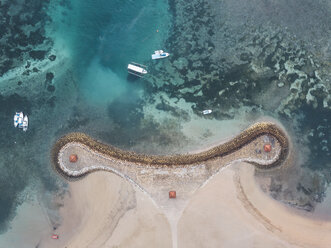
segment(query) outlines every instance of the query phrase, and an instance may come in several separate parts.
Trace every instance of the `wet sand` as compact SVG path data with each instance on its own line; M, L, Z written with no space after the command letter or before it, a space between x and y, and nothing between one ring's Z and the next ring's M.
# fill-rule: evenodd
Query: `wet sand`
M136 189L128 182L119 176L105 172L97 172L90 175L83 180L69 183L69 193L64 201L64 206L60 212L63 220L62 225L54 232L61 237L57 240L51 240L48 236L43 240L40 247L54 248L59 247L77 248L92 247L171 247L171 237L169 225L165 217L149 198L146 194Z

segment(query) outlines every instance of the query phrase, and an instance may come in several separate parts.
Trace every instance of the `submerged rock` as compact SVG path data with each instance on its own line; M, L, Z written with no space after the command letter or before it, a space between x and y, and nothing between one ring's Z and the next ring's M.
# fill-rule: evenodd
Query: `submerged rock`
M52 81L54 77L54 73L50 72L46 73L46 81L51 82Z
M55 86L51 85L50 84L47 88L48 91L50 92L54 92L55 90Z
M176 60L173 63L174 66L179 70L184 70L182 69L187 68L188 64L188 60L185 58L180 58Z
M48 51L38 50L34 50L29 52L30 57L36 60L38 60L36 59L40 60L44 59L47 52Z
M48 57L50 61L55 61L56 57L56 55L51 55Z

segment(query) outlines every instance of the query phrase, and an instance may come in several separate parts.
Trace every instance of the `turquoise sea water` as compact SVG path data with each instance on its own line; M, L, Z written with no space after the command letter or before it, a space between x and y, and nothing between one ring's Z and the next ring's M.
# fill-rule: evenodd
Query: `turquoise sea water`
M58 26L66 29L57 34L68 40L68 48L72 53L72 58L75 64L74 70L78 74L79 84L79 89L88 101L107 104L116 98L123 97L128 98L135 97L140 88L138 84L133 84L127 80L127 64L131 61L144 64L150 60L150 57L154 50L162 49L169 30L171 17L167 3L164 1L139 2L135 1L99 1L96 3L93 1L70 1L71 9L68 14L71 18L71 22L66 25L62 23Z
M94 1L65 0L48 2L27 0L15 3L0 3L1 14L8 22L0 26L9 47L1 47L0 116L0 167L2 172L0 176L0 241L9 240L6 233L16 213L16 207L37 197L50 219L48 225L52 228L60 223L56 216L57 208L50 202L53 196L64 193L66 182L53 172L49 161L49 152L55 140L66 132L81 131L123 148L149 152L157 151L153 144L169 148L184 145L190 137L185 137L180 124L191 120L190 115L221 121L239 119L244 114L249 116L241 121L245 126L262 116L271 116L286 125L300 154L297 167L305 169L305 176L293 189L279 186L286 184L281 177L273 178L270 192L273 197L288 203L301 199L297 207L311 211L318 202L323 200L326 188L331 180L330 167L331 118L330 81L330 7L322 1L314 2L313 7L308 0L290 2L291 9L284 1L269 4L258 0L248 3L244 1L155 1L151 0L133 1L108 0ZM128 77L126 67L132 61L148 65L149 76L144 80L138 80ZM29 114L31 126L26 134L12 127L12 114L19 110ZM55 67L44 67L38 64L35 70L27 64L38 60L44 50L47 57L56 54ZM3 73L8 68L14 69L23 65L25 75L17 71L17 79L11 82L16 87L10 92ZM167 50L172 55L164 61L151 61L150 56L157 49ZM160 124L156 120L165 112L173 118ZM205 117L200 114L202 109L213 109L213 114ZM181 105L180 100L189 104L191 113ZM155 111L145 113L144 107L154 106ZM13 247L20 247L22 240L11 241L16 242ZM151 144L146 147L138 146L143 142ZM26 40L31 44L24 46Z

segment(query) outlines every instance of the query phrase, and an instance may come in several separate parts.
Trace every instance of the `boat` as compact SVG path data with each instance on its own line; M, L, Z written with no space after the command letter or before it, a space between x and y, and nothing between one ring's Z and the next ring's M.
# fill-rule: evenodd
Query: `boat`
M23 119L22 128L24 132L27 131L28 125L28 117L26 114Z
M54 234L50 237L53 239L59 239L59 235L55 234Z
M14 116L14 126L20 128L24 129L23 130L23 131L27 131L28 127L28 117L26 114L24 117L23 112L16 112Z
M16 127L22 125L23 121L23 113L21 112L16 112L14 116L14 126Z
M132 61L129 65L128 63L128 73L134 75L138 77L142 77L148 73L146 69L147 69L147 67L143 65L133 62Z
M209 110L203 110L202 112L204 115L212 113L212 110L208 109Z
M160 59L168 57L170 54L166 52L165 52L162 50L158 50L153 53L155 54L152 54L152 58L153 60L158 59Z

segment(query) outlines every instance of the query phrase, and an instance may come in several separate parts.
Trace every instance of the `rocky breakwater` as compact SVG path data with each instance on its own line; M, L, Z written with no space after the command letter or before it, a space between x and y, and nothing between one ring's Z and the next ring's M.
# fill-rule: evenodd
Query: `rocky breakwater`
M71 133L59 139L54 146L52 152L52 161L56 170L67 178L73 178L82 176L88 173L99 169L104 170L101 165L99 168L91 166L94 162L90 161L81 169L81 173L76 173L72 168L67 168L68 161L69 156L63 156L63 149L67 147L71 143L73 147L81 145L85 147L92 152L99 154L96 158L102 156L109 159L115 164L129 163L138 168L165 168L174 169L182 167L189 167L214 161L223 157L227 163L238 160L242 161L246 161L255 165L256 167L266 169L278 166L287 158L289 150L289 144L288 139L284 132L275 124L266 122L262 122L253 125L229 141L202 152L194 154L176 155L163 156L140 154L128 151L124 151L112 146L101 143L82 133ZM270 157L265 157L266 154L261 152L263 145L266 141L275 147L273 153L270 153ZM78 160L84 160L84 156L78 155ZM249 146L249 150L244 148ZM239 150L241 152L236 154Z

